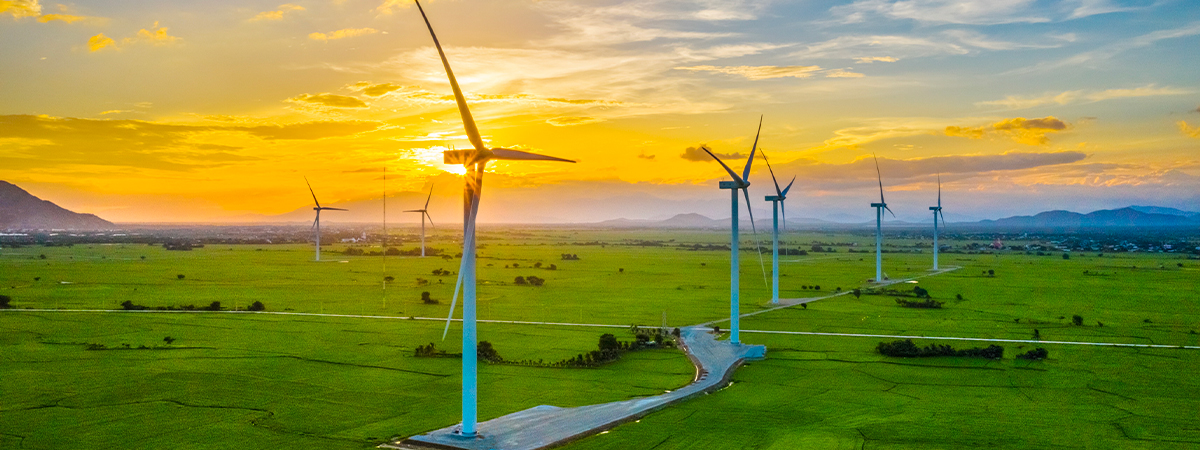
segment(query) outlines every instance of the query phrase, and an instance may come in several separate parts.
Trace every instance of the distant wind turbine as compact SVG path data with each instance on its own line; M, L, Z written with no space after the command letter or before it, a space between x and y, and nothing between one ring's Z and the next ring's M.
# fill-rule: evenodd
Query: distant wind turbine
M419 2L414 0L430 32L451 85L467 136L474 148L470 150L452 150L443 152L445 164L462 164L466 169L464 195L464 235L462 259L455 293L446 326L448 330L457 298L458 287L462 287L464 306L463 318L462 369L462 424L458 434L464 437L476 437L477 413L477 344L476 321L476 251L475 232L476 220L480 199L485 165L491 160L529 160L575 162L570 160L503 148L488 149L484 144L464 97L433 29Z
M777 195L764 197L766 201L771 201L773 205L773 247L772 296L772 304L778 304L779 300L779 218L781 211L784 219L784 227L786 232L786 211L784 205L784 201L795 180L795 175L787 186L781 190L765 153L764 151L762 155L765 162L767 163Z
M433 185L432 185L424 207L422 209L414 210L405 210L404 212L420 213L422 221L421 226L421 256L426 257L425 232L425 220L427 217L431 226L433 225L432 217L428 213L427 209L430 201L433 189Z
M315 261L320 261L320 212L324 210L348 211L347 209L328 207L322 207L316 197L311 185L305 176L305 180L312 195L315 205L313 209L316 213L316 218L312 227L315 231L316 252Z
M752 228L756 236L756 230L748 192L750 184L748 180L757 145L763 117L760 116L760 122L752 149L741 176L731 169L705 146L700 147L719 163L733 179L733 181L719 181L719 189L729 189L731 193L731 209L732 213L731 238L731 312L730 343L735 344L740 344L740 282L738 196L739 189L745 195L747 209L750 216ZM761 250L759 254L761 259Z
M871 203L871 206L876 209L877 222L876 243L876 268L875 283L883 282L882 259L882 230L881 226L883 214L882 213L885 209L895 217L895 214L888 207L884 199L884 193L881 178L881 172L879 168L877 157L873 154L877 171L877 179L879 184L880 194L880 203Z
M933 246L933 270L939 270L938 259L939 252L938 235L938 220L940 216L944 225L945 220L942 213L941 196L941 191L940 174L938 174L938 189L937 206L933 206L929 207L929 210L933 211L934 221Z

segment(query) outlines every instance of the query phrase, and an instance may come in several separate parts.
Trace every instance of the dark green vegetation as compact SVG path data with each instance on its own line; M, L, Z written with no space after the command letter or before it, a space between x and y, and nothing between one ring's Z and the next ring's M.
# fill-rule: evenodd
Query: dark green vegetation
M4 311L0 318L0 448L369 448L379 441L453 425L458 419L458 358L416 358L417 347L434 343L438 352L459 353L458 322L442 342L440 321L201 312L40 313ZM1003 343L1011 356L1047 348L1042 358L886 357L875 351L880 338L742 334L744 342L768 345L768 359L739 369L731 387L656 413L567 448L659 449L824 448L1196 448L1200 439L1193 423L1200 384L1192 374L1200 359L1198 351ZM872 254L847 253L844 244L835 252L781 257L783 298L836 297L744 318L742 329L1023 339L1200 345L1198 262L1182 255L1075 252L1070 259L1019 253L942 255L941 263L963 269L892 287L902 294L860 295L878 292L862 282L874 274ZM350 262L311 262L311 245L208 246L168 252L159 245L74 245L0 250L0 286L16 308L121 310L123 302L152 309L208 304L242 311L261 301L270 311L445 318L453 291L458 259L387 258L342 256L333 245L325 256ZM480 319L602 323L623 326L611 329L481 323L480 334L507 361L562 361L600 348L599 336L610 332L618 342L631 339L629 324L686 326L728 316L728 236L721 232L520 230L480 232ZM481 418L487 419L540 404L571 406L650 395L688 383L694 370L676 349L627 352L618 361L592 368L557 368L481 363ZM742 312L766 309L769 293L754 253L742 254ZM886 253L884 270L893 280L928 275L929 253ZM790 248L809 249L814 241L857 242L856 250L868 248L869 236L789 234ZM943 309L898 308L894 297L924 301L912 288L921 286ZM531 274L547 281L538 289L512 283ZM421 292L440 302L425 304ZM1074 326L1074 314L1088 319Z
M937 357L946 356L969 357L992 359L1002 359L1004 348L997 345L990 345L984 348L955 349L949 345L932 343L924 347L919 347L910 339L891 342L880 342L876 348L879 353L886 356L911 358L912 357Z

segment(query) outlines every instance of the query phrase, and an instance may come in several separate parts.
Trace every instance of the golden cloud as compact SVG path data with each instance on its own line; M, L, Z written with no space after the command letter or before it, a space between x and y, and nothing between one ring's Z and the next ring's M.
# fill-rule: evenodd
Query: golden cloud
M417 88L414 86L406 86L389 83L375 84L368 82L359 82L346 87L350 89L361 92L365 95L372 97L379 97L394 91L406 88Z
M89 51L95 52L107 47L115 47L116 44L114 40L106 36L102 32L90 38L88 42Z
M298 96L290 98L287 101L295 103L304 103L322 106L340 108L365 108L369 106L359 98L326 93L319 94L302 94Z
M253 22L266 20L277 21L282 20L285 14L294 11L303 11L307 9L299 5L289 4L283 4L278 7L280 9L273 11L267 11L261 12L249 20L249 21Z
M604 121L601 119L590 117L567 116L565 117L556 117L545 120L546 122L554 126L570 126L594 123Z
M18 19L26 17L35 17L41 15L41 6L38 0L0 0L0 14L10 14L14 19Z
M1195 138L1200 138L1200 126L1195 127L1191 127L1184 121L1179 121L1177 123L1182 133L1188 136Z
M861 78L865 76L864 74L851 72L843 69L834 69L827 72L826 75L827 78Z
M1111 89L1087 92L1082 90L1066 91L1059 93L1048 93L1041 96L1032 97L1009 96L1001 100L978 102L977 106L996 106L1008 109L1022 109L1046 105L1065 105L1081 101L1092 102L1097 102L1114 99L1160 96L1186 95L1195 92L1191 90L1168 87L1158 87L1152 83L1145 86L1134 88Z
M66 22L68 24L88 19L88 17L65 14L48 14L38 17L38 22L45 23L56 20Z
M969 127L947 126L944 131L947 136L965 137L971 139L980 139L983 137L984 133L983 127Z
M379 31L372 28L358 28L356 29L344 29L331 32L327 34L318 32L310 33L309 39L325 41L372 34L376 33Z
M875 62L895 62L900 60L894 57L887 56L885 57L858 57L854 58L857 63L865 64L869 64Z
M138 31L136 40L146 41L156 45L164 45L171 44L179 40L179 37L168 35L168 28L164 27L159 28L157 21L151 28L153 31L142 29ZM134 38L127 38L122 42L127 43L135 42Z
M405 9L409 7L411 3L407 0L385 0L375 9L378 13L387 15L392 13L398 9Z
M685 70L697 72L713 72L734 75L739 75L751 80L757 80L788 77L801 78L811 77L813 73L822 70L820 66L721 66L702 65L698 66L690 66L674 67L678 70Z

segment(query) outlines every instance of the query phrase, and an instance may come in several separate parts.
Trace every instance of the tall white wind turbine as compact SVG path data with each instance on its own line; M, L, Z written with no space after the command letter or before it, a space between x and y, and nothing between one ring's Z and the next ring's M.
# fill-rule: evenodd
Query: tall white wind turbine
M938 221L940 216L944 225L945 221L943 213L942 215L941 196L941 191L940 174L938 174L938 189L937 206L933 206L929 207L929 210L933 211L934 221L933 246L933 270L939 270L938 259L939 254L938 231Z
M764 200L772 202L773 208L773 243L772 248L773 252L772 291L772 304L778 304L779 300L779 219L781 211L783 216L785 230L786 232L786 211L784 205L784 201L795 180L795 176L787 186L781 190L765 153L764 151L762 155L765 162L767 163L777 195L773 196L766 196Z
M466 168L464 194L464 233L462 258L454 300L457 300L458 285L462 288L463 295L462 392L462 422L457 434L465 438L474 438L477 434L477 344L476 321L476 251L475 232L476 220L480 199L485 165L491 160L521 160L575 162L570 160L503 148L486 148L444 52L428 19L418 1L414 0L429 30L446 72L468 137L474 149L469 150L453 150L444 152L444 164L462 164ZM448 329L455 306L453 301L446 325Z
M315 205L313 209L316 213L316 217L312 227L315 231L315 240L316 246L315 261L320 261L320 212L323 210L348 211L347 209L328 207L322 207L316 197L311 185L305 176L305 180L312 195Z
M883 282L882 259L882 231L881 224L884 210L889 211L895 218L895 214L888 207L884 199L884 192L881 179L881 174L878 163L877 157L873 154L877 171L877 179L879 184L880 194L880 203L871 203L871 206L876 209L877 226L876 235L876 273L874 281L877 283Z
M421 256L426 257L425 232L425 224L426 218L428 218L430 225L433 225L432 217L428 213L428 206L432 196L433 186L433 184L427 197L427 201L422 209L414 210L406 210L403 212L420 213L422 222L421 225Z
M750 216L752 228L756 232L748 191L750 184L748 180L758 141L762 120L760 115L760 122L752 149L741 176L731 169L705 146L700 147L719 163L733 179L733 181L719 181L719 189L729 189L731 193L731 209L732 213L731 224L731 311L730 342L735 345L740 343L740 282L738 196L739 189L745 195L747 209Z

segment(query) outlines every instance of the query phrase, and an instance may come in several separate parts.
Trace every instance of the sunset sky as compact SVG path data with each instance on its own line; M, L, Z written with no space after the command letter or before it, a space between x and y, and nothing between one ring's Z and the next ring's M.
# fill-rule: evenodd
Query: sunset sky
M1134 204L1200 209L1200 2L1185 0L857 0L844 1L621 0L432 0L424 4L488 144L575 159L579 163L493 163L485 180L482 222L587 222L615 218L664 218L687 211L728 218L728 192L716 189L725 171L696 152L705 143L733 166L743 165L762 114L761 144L780 178L798 177L789 200L789 216L867 221L879 196L871 154L878 154L889 204L902 220L924 220L936 199L936 176L940 172L947 219L973 220L1059 209L1085 212ZM416 222L398 211L419 206L434 183L433 215L449 224L460 220L462 179L441 163L441 150L469 147L443 70L416 7L404 0L188 1L0 1L0 178L68 208L118 222L261 221L311 205L305 175L327 205L357 208L345 218L374 221L388 170L389 220ZM761 196L773 193L765 164L756 160L751 181L756 216L770 208Z

